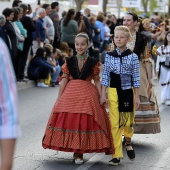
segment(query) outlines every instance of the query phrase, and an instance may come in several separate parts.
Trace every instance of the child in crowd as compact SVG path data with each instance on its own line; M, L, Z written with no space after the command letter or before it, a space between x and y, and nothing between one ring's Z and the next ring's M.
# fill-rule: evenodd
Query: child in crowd
M65 58L64 58L60 49L56 49L56 55L58 56L56 56L58 63L60 67L61 68L65 61ZM56 84L59 84L61 82L62 78L62 71L60 68L60 71L58 79Z
M87 34L81 33L76 36L75 41L75 47L78 55L67 58L65 63L62 68L63 74L62 82L61 82L57 100L54 106L49 119L43 140L42 144L45 149L48 148L50 149L68 152L74 152L74 158L75 164L83 164L83 154L86 153L98 152L96 153L105 152L106 154L110 154L114 153L113 146L112 136L111 136L109 120L104 106L105 105L101 106L99 102L101 93L101 87L99 74L100 72L100 64L98 60L87 55L87 50L89 46L89 39ZM95 85L91 82L93 78Z
M69 53L69 48L68 43L64 42L63 41L60 45L60 49L63 57L66 57L64 58L68 57Z
M136 103L136 110L139 106L139 96L138 92L140 84L140 76L138 56L125 46L130 40L131 35L129 29L125 26L116 26L114 33L114 41L117 48L113 51L106 54L102 78L102 91L100 103L102 104L107 102L106 95L106 89L108 86L108 102L111 125L112 136L114 140L115 152L112 156L113 158L109 162L110 165L118 165L120 162L120 158L123 158L122 143L122 136L124 133L125 139L124 137L125 142L126 150L128 156L131 160L135 160L135 153L131 145L131 139L133 135L134 112L134 107Z
M69 52L68 56L71 57L73 56L74 52L72 48L69 48Z
M111 31L109 27L111 26L112 22L109 20L107 20L105 24L105 32L104 45L107 44L109 44L111 42L109 41L110 39L113 35L112 33L111 35Z
M160 46L157 50L158 56L156 66L156 71L159 76L159 82L161 86L161 98L162 104L166 104L166 105L170 106L170 32L169 30L166 34L164 42L164 45Z
M105 44L104 46L104 50L101 54L101 63L104 64L105 60L106 53L110 51L111 49L111 45L109 44Z
M50 85L51 87L55 87L56 81L57 83L58 77L59 75L61 70L59 64L58 65L58 60L56 60L57 56L57 53L55 48L52 48L54 47L50 44L46 44L44 47L46 50L47 62L50 63L54 68L55 66L56 71L55 73L51 73L51 80Z
M61 74L61 68L59 64L58 57L58 53L56 48L53 49L52 58L56 60L55 61L56 66L55 66L57 74L54 75L57 77L53 77L52 80L53 84L52 82L53 87L52 85L53 88L55 86L54 83L57 84L59 84L58 80L59 81L61 81L60 72ZM53 81L54 80L56 81Z

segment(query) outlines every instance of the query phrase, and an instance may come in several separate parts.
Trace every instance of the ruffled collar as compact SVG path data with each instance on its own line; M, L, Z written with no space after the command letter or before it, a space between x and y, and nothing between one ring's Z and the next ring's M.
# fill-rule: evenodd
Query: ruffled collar
M117 54L120 55L126 51L128 49L126 48L122 51L124 52L119 52L121 51L117 48L116 47Z

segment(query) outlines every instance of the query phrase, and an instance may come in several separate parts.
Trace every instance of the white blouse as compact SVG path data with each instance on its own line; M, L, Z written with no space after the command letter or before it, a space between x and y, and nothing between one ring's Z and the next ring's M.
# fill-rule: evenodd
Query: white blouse
M156 72L158 72L160 67L160 64L158 63L163 62L167 61L166 60L166 57L170 57L170 46L166 46L165 49L163 44L162 46L160 46L157 50L158 55L157 58L156 68ZM162 54L162 52L164 53L166 54Z

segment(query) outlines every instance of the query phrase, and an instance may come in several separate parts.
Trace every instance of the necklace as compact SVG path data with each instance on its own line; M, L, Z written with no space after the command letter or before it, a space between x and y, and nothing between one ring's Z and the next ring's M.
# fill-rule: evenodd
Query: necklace
M77 55L78 65L80 71L82 69L86 59L88 56L89 55L85 55L83 56Z
M127 48L128 48L132 51L134 51L134 49L136 41L136 31L133 35L132 33L131 41L127 43Z

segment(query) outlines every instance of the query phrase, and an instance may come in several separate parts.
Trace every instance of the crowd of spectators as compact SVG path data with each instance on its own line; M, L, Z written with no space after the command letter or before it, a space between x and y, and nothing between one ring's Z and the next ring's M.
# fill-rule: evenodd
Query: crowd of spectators
M59 2L53 2L50 4L40 4L34 12L29 4L25 4L20 0L14 0L11 8L5 8L0 16L0 36L6 43L11 55L11 58L14 69L17 82L27 81L27 78L36 80L37 86L44 87L55 86L61 79L61 67L65 61L65 58L76 54L74 43L75 37L78 33L83 32L88 34L90 42L90 46L88 52L91 57L98 57L99 53L102 54L100 58L102 63L104 63L104 59L106 52L110 50L110 46L113 39L115 25L122 25L123 19L116 19L115 15L110 13L105 14L99 11L98 14L94 14L89 8L77 12L73 9L69 9L68 11L63 11L60 19L59 14ZM169 28L169 21L167 20L163 21L158 17L153 16L151 19L147 18L145 19L141 18L138 26L136 29L140 32L146 35L149 39L151 52L153 47L159 47L163 42L165 33ZM153 52L153 58L156 64L156 56Z

